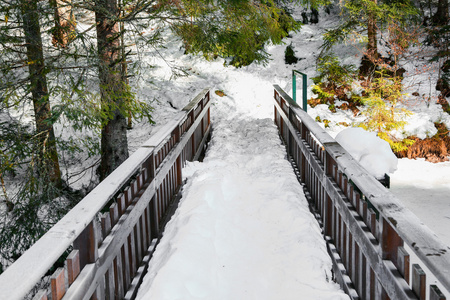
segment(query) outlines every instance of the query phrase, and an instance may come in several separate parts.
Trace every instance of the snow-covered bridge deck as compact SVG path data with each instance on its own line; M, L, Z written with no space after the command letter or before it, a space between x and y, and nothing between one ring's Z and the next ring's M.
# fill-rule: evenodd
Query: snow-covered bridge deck
M250 119L246 116L236 116L232 119L220 118L214 123L214 131L203 163L189 163L183 172L189 177L180 204L171 221L167 224L162 238L150 262L150 267L138 294L138 299L286 299L349 299L331 279L331 262L319 225L309 210L308 203L286 156L286 151L279 138L276 127L271 119Z

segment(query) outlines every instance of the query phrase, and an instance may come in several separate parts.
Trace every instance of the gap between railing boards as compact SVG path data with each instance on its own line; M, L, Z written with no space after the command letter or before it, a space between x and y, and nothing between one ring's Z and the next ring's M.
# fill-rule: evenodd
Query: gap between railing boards
M279 87L275 85L274 95L275 101L275 122L286 145L286 149L313 208L322 225L332 259L337 280L352 299L446 299L450 294L450 248L442 243L428 228L391 193L386 189L357 162ZM423 269L428 270L428 277L425 273Z
M31 298L41 300L50 297L54 299L110 299L114 298L133 299L141 282L153 250L168 219L167 215L176 207L176 200L182 186L182 168L186 161L195 159L203 149L211 129L210 118L210 96L209 89L204 89L171 121L165 125L138 149L122 164L84 198L0 276L0 299L17 300L30 296L30 291L45 278L47 273L67 250L74 248L65 261L65 267L58 268L50 278L50 290L40 290Z

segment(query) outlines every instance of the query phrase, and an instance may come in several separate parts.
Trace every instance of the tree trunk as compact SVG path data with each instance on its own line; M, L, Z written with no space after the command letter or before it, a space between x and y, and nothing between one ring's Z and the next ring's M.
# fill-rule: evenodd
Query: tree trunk
M433 17L433 21L434 25L440 26L444 26L448 24L449 22L449 12L448 14L449 5L448 0L438 0L437 11L435 15Z
M103 179L122 163L128 156L127 131L127 122L123 108L126 100L125 93L126 84L123 80L122 75L121 52L119 25L117 21L119 14L116 0L97 0L95 14L96 18L97 40L99 60L99 77L102 109L109 116L101 131L101 153L100 178Z
M53 39L52 41L55 46L65 47L72 38L74 34L76 21L72 12L71 0L51 0L54 6L55 12L54 16L55 24L55 29L53 33Z
M377 48L377 22L376 17L374 12L369 11L367 26L367 34L368 38L367 51L365 55L363 56L361 65L360 70L360 76L368 76L372 74L375 69L376 65L376 60L377 62L379 56ZM373 0L374 4L377 5L377 0Z
M51 0L55 10L54 18L55 22L55 29L53 33L53 39L52 41L55 46L65 47L69 41L73 38L76 23L75 18L72 12L72 8L71 6L72 0Z
M40 174L48 176L49 180L59 187L61 187L61 177L54 133L53 126L49 121L51 113L47 84L45 74L45 69L42 46L42 42L39 21L39 15L37 9L37 1L33 0L22 0L22 8L23 28L25 37L27 53L27 61L29 69L30 88L31 92L35 115L36 131L39 153L39 161L38 166L40 170Z

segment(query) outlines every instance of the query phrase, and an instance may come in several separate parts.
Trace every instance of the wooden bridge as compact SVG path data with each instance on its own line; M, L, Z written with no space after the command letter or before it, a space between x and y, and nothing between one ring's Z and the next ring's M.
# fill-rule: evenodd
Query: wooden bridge
M99 185L0 276L0 299L134 299L165 225L177 206L182 184L182 168L186 161L196 160L204 148L211 129L209 90L204 90L168 124L146 142L125 162ZM352 299L450 299L450 248L446 246L387 190L361 167L349 154L286 95L279 87L274 88L274 112L275 120L300 183L303 187L311 208L322 228L332 261L335 279ZM55 264L62 256L65 260L64 266ZM49 288L39 289L46 282L50 282Z

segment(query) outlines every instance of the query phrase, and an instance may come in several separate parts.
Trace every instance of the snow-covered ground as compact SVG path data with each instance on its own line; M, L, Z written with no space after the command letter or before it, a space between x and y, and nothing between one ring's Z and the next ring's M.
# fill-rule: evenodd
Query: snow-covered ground
M418 216L420 220L432 230L450 248L450 162L446 162L434 164L421 159L412 160L400 158L397 171L391 175L391 192L395 194L412 212Z

